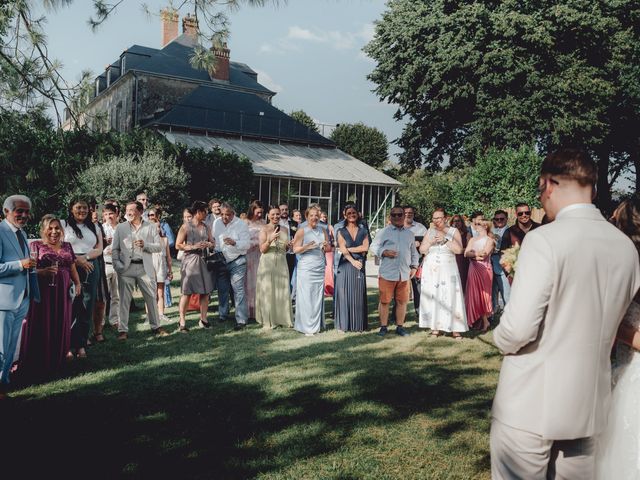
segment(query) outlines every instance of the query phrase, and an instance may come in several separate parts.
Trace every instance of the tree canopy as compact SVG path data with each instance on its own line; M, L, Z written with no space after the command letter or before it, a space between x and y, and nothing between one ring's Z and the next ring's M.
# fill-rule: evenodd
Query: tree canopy
M302 109L298 110L292 111L288 114L294 119L314 132L319 133L318 127L314 119L308 114L303 110Z
M562 144L586 147L598 158L600 173L599 193L601 204L609 201L609 185L632 162L638 163L640 132L635 126L640 123L640 3L634 0L568 0L561 2L542 0L471 1L425 0L391 0L365 52L378 63L370 76L379 97L398 106L395 118L409 121L397 143L404 149L399 161L406 170L424 167L437 170L447 158L451 165L471 164L478 153L489 147L515 147L534 144L543 152Z
M370 127L360 122L353 124L340 124L333 130L330 137L340 149L373 167L378 168L382 167L387 160L388 156L388 143L386 135L381 131L374 127Z

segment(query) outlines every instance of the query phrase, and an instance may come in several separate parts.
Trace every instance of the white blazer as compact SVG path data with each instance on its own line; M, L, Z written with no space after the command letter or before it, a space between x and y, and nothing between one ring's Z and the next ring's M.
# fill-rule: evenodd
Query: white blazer
M131 262L132 247L134 239L132 229L128 221L118 224L115 230L112 242L112 255L113 267L116 272L120 274L127 270ZM142 256L145 273L153 280L156 278L152 257L152 253L160 253L162 248L157 230L156 224L143 220L139 231L137 237L144 241Z
M596 208L572 207L560 213L554 222L529 232L522 245L510 298L493 336L495 344L505 353L492 410L495 419L514 428L534 433L547 440L568 440L598 435L606 425L611 393L610 354L618 325L640 285L640 268L637 250L631 240L606 220Z

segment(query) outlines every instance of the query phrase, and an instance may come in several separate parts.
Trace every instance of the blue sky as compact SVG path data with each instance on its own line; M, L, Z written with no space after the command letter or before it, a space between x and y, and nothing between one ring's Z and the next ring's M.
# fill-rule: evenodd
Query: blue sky
M374 68L374 62L363 54L362 47L373 37L375 20L379 19L385 9L385 0L290 0L259 8L244 7L231 14L229 46L232 60L246 63L259 73L259 82L278 93L274 98L274 105L286 111L302 109L318 121L327 124L363 122L383 130L390 141L400 136L402 125L393 119L394 107L380 101L371 91L375 87L365 78ZM90 69L95 75L120 56L120 52L134 44L160 48L161 26L159 17L149 17L143 12L141 0L125 0L113 17L96 32L92 32L86 21L92 12L89 0L76 0L71 6L47 13L48 23L45 28L50 55L64 63L64 75L70 79L78 79L82 70ZM150 10L158 12L167 0L146 0ZM390 145L390 153L399 152L396 147Z

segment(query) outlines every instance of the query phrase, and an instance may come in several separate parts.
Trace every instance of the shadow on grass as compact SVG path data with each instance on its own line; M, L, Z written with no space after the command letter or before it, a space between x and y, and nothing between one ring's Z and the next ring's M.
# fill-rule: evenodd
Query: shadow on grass
M191 478L242 479L281 472L304 459L318 459L341 451L356 437L362 446L374 449L379 441L362 437L362 431L388 429L418 415L425 415L433 424L428 426L431 436L450 442L448 448L474 449L455 435L474 428L467 419L486 419L494 386L469 384L469 380L488 372L481 364L465 364L453 355L444 354L453 342L430 342L427 349L434 360L425 364L424 356L397 350L403 339L381 339L373 334L350 334L335 339L326 336L308 341L288 329L267 334L253 330L233 334L229 325L218 325L214 328L147 341L144 333L137 334L127 343L112 341L91 350L93 362L83 365L78 362L71 368L73 378L61 380L43 396L26 394L2 406L3 454L21 468L23 479L45 466L50 474L82 472L98 478ZM483 474L488 468L488 452L481 450L467 478ZM363 478L342 470L330 478ZM488 431L488 421L480 426Z

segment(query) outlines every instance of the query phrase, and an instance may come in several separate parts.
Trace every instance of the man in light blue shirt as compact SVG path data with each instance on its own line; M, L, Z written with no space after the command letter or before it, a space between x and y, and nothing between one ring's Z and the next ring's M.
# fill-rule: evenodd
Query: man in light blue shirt
M379 311L381 328L378 335L382 336L386 335L389 315L389 305L394 298L396 305L396 333L401 336L408 335L403 326L406 313L406 309L409 299L410 279L414 277L418 267L419 255L414 242L414 232L404 227L404 209L400 206L395 206L390 211L391 224L377 233L371 247L372 253L381 259L379 270L379 284L380 296Z

